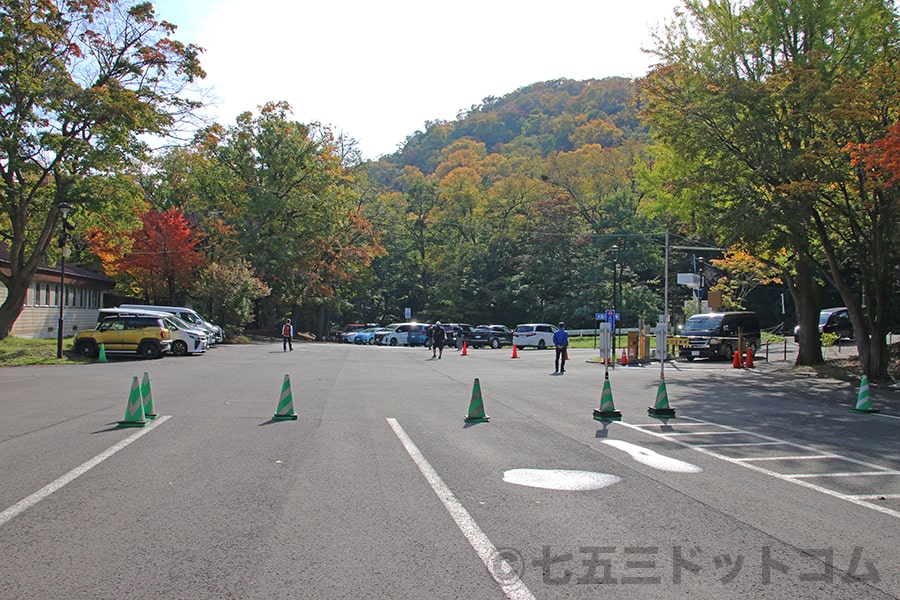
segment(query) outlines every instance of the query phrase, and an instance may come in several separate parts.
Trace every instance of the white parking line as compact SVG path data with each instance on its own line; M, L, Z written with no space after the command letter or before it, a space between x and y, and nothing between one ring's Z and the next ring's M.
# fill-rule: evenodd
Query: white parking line
M763 474L813 490L817 491L836 498L895 517L900 519L900 512L869 502L866 498L875 499L888 498L888 495L878 494L869 496L849 495L810 482L805 479L764 468L744 459L732 457L715 452L708 448L672 437L664 432L651 431L653 424L631 424L623 421L615 423L643 433L663 439L686 448L690 448L717 459L744 467ZM698 423L716 426L768 440L773 444L782 444L809 451L822 455L821 451L812 447L790 442L729 426L689 417L682 417ZM878 465L843 456L837 455L840 459L857 464L864 465L881 472L889 472L893 470ZM654 425L658 428L659 424Z
M534 600L534 596L484 533L436 472L396 420L392 418L386 419L412 459L480 558L488 571L510 600Z
M845 458L834 454L821 454L817 455L780 456L768 457L755 457L737 458L734 460L741 462L745 461L750 462L776 461L787 460L807 460L830 459L843 459Z
M172 417L167 415L151 421L148 425L96 456L60 477L46 486L6 509L0 515L0 527L4 524L49 496L127 446Z
M799 474L793 474L787 475L787 477L796 478L840 477L867 476L900 475L900 471L895 471L885 470L887 471L847 472L813 473Z

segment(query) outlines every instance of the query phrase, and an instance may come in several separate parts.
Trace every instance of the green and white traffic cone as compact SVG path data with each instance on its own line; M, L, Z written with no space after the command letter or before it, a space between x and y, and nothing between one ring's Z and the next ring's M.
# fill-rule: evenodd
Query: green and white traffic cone
M121 427L144 427L148 422L145 417L138 378L136 375L133 380L126 410L125 419L117 423Z
M666 385L664 377L661 376L656 398L655 406L648 408L648 415L657 418L675 418L675 410L669 407Z
M154 410L150 381L148 372L144 372L141 384L141 394L143 401L144 416L148 419L155 419L159 416Z
M273 416L273 420L298 420L298 415L294 412L290 380L288 373L284 378L280 398L276 412Z
M485 412L479 379L475 377L474 381L468 414L465 418L465 422L488 422L489 418L485 413Z
M593 418L598 421L621 421L622 416L620 412L615 409L609 378L607 372L602 390L600 408L593 411Z
M871 400L867 376L862 374L856 407L851 409L853 412L864 413L876 413L880 411L878 409L874 409Z

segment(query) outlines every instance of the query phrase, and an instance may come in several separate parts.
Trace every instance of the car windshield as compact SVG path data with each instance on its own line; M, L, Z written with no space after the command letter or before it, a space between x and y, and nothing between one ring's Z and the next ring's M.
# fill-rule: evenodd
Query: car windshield
M695 331L706 331L716 329L722 320L722 316L700 315L689 317L682 330L686 332Z

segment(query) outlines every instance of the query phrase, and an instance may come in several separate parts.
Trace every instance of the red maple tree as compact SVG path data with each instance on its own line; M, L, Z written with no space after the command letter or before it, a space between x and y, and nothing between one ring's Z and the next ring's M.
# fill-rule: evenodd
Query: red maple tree
M174 305L179 290L193 283L196 271L205 262L202 253L195 248L199 241L182 212L173 207L161 212L150 210L142 216L143 227L131 233L131 250L117 261L117 270L128 274L134 281L135 286L146 299L151 301L165 299Z

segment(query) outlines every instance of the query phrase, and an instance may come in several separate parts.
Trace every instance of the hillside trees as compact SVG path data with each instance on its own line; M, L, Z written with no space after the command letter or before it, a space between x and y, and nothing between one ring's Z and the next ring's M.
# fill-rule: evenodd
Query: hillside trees
M891 232L898 210L897 196L887 189L872 187L864 171L852 166L847 144L870 144L885 136L888 127L897 121L900 99L897 22L890 4L879 0L860 0L849 5L795 1L733 3L686 0L684 18L671 24L655 48L663 62L640 83L644 117L653 127L658 141L671 149L682 177L671 181L670 193L679 200L682 214L722 241L783 267L783 276L796 302L802 335L799 363L808 364L822 360L815 327L818 310L816 275L824 277L838 289L850 311L856 331L862 367L872 377L886 374L886 344L887 274L897 255L897 238Z
M8 291L0 310L0 339L5 338L20 313L34 273L47 253L60 217L56 207L61 201L92 208L104 199L75 193L88 175L112 174L145 150L137 136L147 133L162 134L198 105L183 94L186 86L204 74L197 60L201 49L173 40L174 25L157 20L150 2L111 1L83 2L65 0L58 2L1 0L0 5L0 208L0 238L8 247L11 257L11 272L0 276Z

